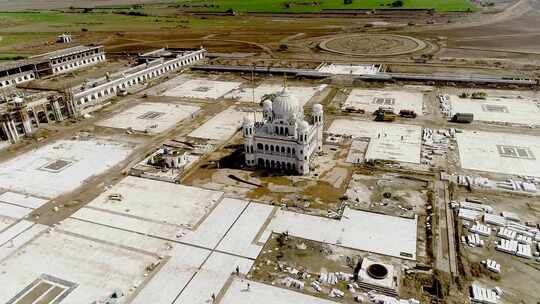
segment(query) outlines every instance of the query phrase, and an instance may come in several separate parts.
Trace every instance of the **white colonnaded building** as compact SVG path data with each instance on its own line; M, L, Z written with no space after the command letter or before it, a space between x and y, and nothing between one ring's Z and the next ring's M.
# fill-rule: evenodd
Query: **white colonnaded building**
M268 168L283 171L293 172L303 175L310 173L310 162L315 154L322 150L323 128L323 106L315 103L310 119L311 123L305 120L303 108L296 98L285 87L271 99L263 101L263 121L254 121L249 117L244 117L243 126L243 134L245 141L244 149L246 165L252 167Z

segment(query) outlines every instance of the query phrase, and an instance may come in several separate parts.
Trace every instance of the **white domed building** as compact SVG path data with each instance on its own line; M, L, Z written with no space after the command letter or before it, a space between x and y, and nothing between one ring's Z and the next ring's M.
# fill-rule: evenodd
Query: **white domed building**
M285 87L281 92L277 93L273 100L264 100L263 105L263 120L255 122L246 116L243 122L243 134L245 141L245 157L247 166L266 168L296 173L304 175L309 173L310 169L309 165L314 153L322 150L323 120L323 106L315 103L309 122L305 120L302 106L295 97L290 94Z

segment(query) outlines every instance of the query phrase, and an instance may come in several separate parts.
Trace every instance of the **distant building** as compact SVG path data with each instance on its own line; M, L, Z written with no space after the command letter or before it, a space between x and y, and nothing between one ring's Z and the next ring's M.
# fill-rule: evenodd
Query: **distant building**
M310 123L304 119L304 112L302 106L295 97L290 94L286 87L280 92L272 100L264 100L263 105L263 121L254 121L248 117L243 118L243 134L245 141L245 157L246 165L253 167L267 168L276 170L293 172L304 175L310 172L310 162L315 152L322 151L323 117L323 107L319 104L314 105Z
M17 61L0 64L0 89L3 89L16 86L18 84L36 79L65 73L93 65L106 60L105 53L102 46L78 46L70 48L63 49Z
M68 34L65 33L58 36L57 37L57 42L60 43L71 43L72 41L72 36Z
M19 142L20 138L31 134L43 124L61 121L69 117L70 113L68 108L68 104L65 100L62 95L45 93L23 98L16 97L7 102L0 104L0 140L7 140L13 143Z

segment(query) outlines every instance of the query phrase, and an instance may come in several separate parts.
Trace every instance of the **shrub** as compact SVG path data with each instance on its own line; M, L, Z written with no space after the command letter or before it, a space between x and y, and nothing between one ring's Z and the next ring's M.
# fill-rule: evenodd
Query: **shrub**
M391 3L392 8L393 7L402 7L404 4L402 0L397 0Z

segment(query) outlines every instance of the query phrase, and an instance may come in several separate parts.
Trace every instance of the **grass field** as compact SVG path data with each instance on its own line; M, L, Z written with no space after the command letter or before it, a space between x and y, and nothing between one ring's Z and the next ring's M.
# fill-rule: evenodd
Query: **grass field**
M232 9L238 12L257 12L280 13L298 13L319 12L324 9L389 9L393 8L392 3L396 0L352 0L352 4L344 4L344 0L321 0L317 1L295 0L291 1L279 0L215 0L211 1L201 0L193 0L189 1L179 1L180 5L186 5L189 9L204 11L225 11ZM433 9L439 11L462 11L475 10L475 6L468 0L403 0L403 6L399 9Z

